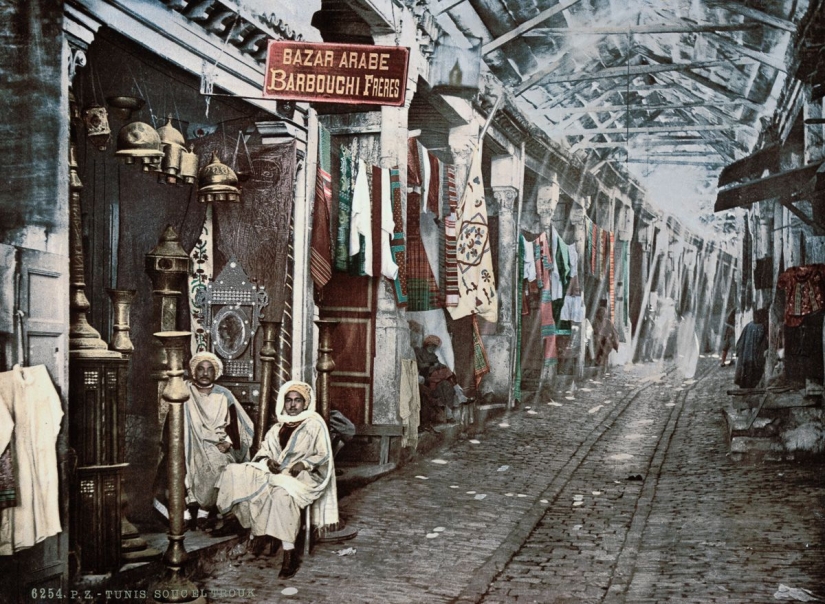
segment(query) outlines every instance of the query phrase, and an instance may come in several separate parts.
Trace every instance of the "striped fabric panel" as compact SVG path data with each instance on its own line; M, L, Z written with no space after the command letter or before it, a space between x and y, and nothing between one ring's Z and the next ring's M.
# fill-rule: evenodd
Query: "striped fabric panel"
M349 253L350 219L352 203L353 177L353 159L351 151L342 144L340 153L341 173L338 202L339 206L338 216L339 222L335 251L335 270L343 272L349 272Z
M458 273L456 254L456 230L458 195L456 184L455 165L447 165L444 170L445 178L446 201L448 205L449 212L445 218L445 288L446 306L457 307L459 300Z
M475 387L478 388L484 375L490 372L489 360L480 333L478 323L478 319L476 314L472 314L472 331L473 353L473 371Z
M544 344L544 366L548 367L557 364L558 357L556 339L556 327L553 314L550 269L551 265L550 256L550 247L546 233L542 232L534 243L535 254L537 258L537 281L541 278L540 293L541 334Z
M613 232L609 232L607 261L608 265L608 282L610 305L611 319L615 324L616 319L615 292L615 272L614 268L615 262L615 240Z
M397 303L398 307L406 307L408 302L407 285L406 246L403 228L402 202L399 166L390 168L390 188L392 199L392 206L394 226L394 231L391 246L391 250L396 264L400 269L394 283Z
M413 311L426 311L441 307L439 303L439 292L420 234L420 212L421 196L414 192L408 192L407 199L407 270L408 310Z

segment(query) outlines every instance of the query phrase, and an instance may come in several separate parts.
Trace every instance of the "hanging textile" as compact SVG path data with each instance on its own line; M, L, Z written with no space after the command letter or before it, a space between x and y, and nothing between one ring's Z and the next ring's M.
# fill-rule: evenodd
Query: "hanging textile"
M390 191L392 202L392 214L394 226L391 248L393 259L398 268L398 273L394 283L397 306L406 307L408 303L407 278L406 247L403 226L402 201L400 178L400 170L397 166L390 169Z
M380 176L381 236L381 249L380 258L381 274L389 280L394 281L398 278L399 268L395 262L391 247L391 242L393 237L394 225L394 221L392 203L391 180L390 169L381 169ZM373 187L376 188L374 183Z
M623 269L622 273L623 285L623 295L624 323L625 325L629 324L630 286L630 241L622 241L622 247Z
M449 211L445 219L445 295L447 307L455 307L459 304L458 270L456 252L456 232L458 196L455 179L455 166L449 164L445 169L446 193Z
M350 264L349 244L350 240L350 222L352 203L353 179L353 158L352 153L347 147L342 145L340 149L340 180L338 204L339 208L338 213L339 221L335 254L335 269L342 272L348 272Z
M484 375L490 372L489 360L479 331L477 314L472 314L473 360L473 371L475 387L478 388Z
M417 448L421 406L418 378L418 367L415 359L401 359L401 380L399 394L399 410L402 426L402 435L401 444L402 448L410 447L414 450Z
M516 312L516 340L515 359L513 381L513 400L517 401L521 401L522 394L521 390L522 380L521 353L522 340L523 312ZM525 274L525 258L526 254L525 239L523 235L519 234L518 252L517 261L517 272L515 285L523 302L524 296L523 297Z
M0 244L0 333L5 333L9 334L14 333L15 313L16 300L15 299L15 281L17 272L16 261L16 248L10 245Z
M541 335L544 345L544 367L555 365L558 358L556 342L556 328L553 314L550 275L552 262L547 234L543 232L534 242L535 257L537 272L537 282L540 292Z
M367 176L366 163L361 159L357 159L357 170L353 186L350 227L349 249L350 263L350 274L357 276L373 276L372 229L371 194Z
M814 264L810 265L789 268L780 275L777 282L777 287L785 290L786 296L784 322L786 326L795 327L801 325L805 317L823 309L823 286L825 282L825 264Z
M407 269L408 311L425 311L441 307L438 285L432 270L422 237L421 226L422 201L421 188L422 176L421 149L415 140L411 140L409 145L408 164L408 185L415 185L411 188L408 187L407 202Z
M25 369L17 365L10 371L0 373L0 401L14 421L14 428L9 442L0 444L11 447L16 465L16 477L18 489L17 506L0 510L0 555L11 555L22 549L28 548L61 531L59 511L59 483L56 448L56 443L63 415L61 402L44 364Z
M591 249L591 269L590 271L591 275L598 275L597 266L597 251L599 246L598 242L600 241L599 234L599 230L597 224L591 223L590 233L591 235L590 241Z
M615 261L615 241L613 232L609 232L607 260L608 281L610 308L610 318L615 321L615 273L614 269Z
M0 509L17 506L17 497L16 484L12 451L11 442L14 426L14 421L7 405L0 402Z
M188 293L189 299L191 336L190 341L191 355L207 350L207 333L204 327L205 309L199 305L199 301L205 294L208 283L212 280L214 267L213 240L213 212L212 203L208 201L204 221L198 238L189 254L190 260L188 277L189 281Z
M577 268L578 258L578 254L575 246L571 245L568 249L568 255L570 266L570 282L565 295L563 305L560 312L559 321L575 322L579 323L583 321L583 301L580 288Z
M331 136L329 130L319 123L318 134L318 156L316 172L315 195L312 229L312 237L310 255L310 271L316 290L321 290L332 277L332 243L330 233L330 219L332 186L331 179Z
M495 284L485 196L481 170L481 149L477 148L473 157L467 182L457 212L457 262L459 274L459 302L457 306L449 308L451 316L456 319L472 314L477 314L493 324L498 320L498 300Z
M426 209L440 218L442 216L441 211L441 203L442 193L441 188L442 182L442 178L441 174L442 168L441 162L433 155L427 152L427 157L429 164L429 183L427 193L427 198Z

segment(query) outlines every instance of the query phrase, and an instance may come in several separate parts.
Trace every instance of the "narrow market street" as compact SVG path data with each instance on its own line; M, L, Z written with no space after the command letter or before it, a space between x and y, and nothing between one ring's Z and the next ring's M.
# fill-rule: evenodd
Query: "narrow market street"
M806 589L822 598L825 593L825 545L822 532L825 495L822 460L765 457L737 460L729 452L723 409L733 380L733 367L720 368L718 358L702 355L694 378L686 380L674 365L645 364L612 368L603 378L587 380L555 401L536 400L492 420L482 433L420 459L340 500L342 515L359 531L356 538L345 543L316 545L291 581L277 579L281 556L256 558L239 546L196 582L218 602L536 602L544 604L582 602L706 602L731 603L799 600Z

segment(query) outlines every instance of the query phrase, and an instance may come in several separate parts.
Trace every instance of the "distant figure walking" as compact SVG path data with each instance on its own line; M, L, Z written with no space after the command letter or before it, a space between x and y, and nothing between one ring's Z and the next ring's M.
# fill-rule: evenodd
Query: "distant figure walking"
M722 340L721 361L720 367L724 367L732 363L726 363L727 356L730 349L734 347L735 339L735 331L736 309L735 307L730 310L725 322Z

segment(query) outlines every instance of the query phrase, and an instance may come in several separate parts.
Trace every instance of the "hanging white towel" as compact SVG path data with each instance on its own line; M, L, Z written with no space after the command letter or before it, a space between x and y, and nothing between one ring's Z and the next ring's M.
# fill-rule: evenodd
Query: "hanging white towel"
M536 281L537 276L534 252L534 243L526 240L522 235L522 237L524 244L524 264L523 262L524 277L527 281L532 282Z
M371 213L370 192L367 177L366 163L359 158L358 163L358 169L354 186L351 213L349 250L350 257L356 255L362 250L359 235L364 237L365 274L371 276L373 259L371 225L372 218Z
M391 242L394 230L394 222L392 206L392 198L390 182L390 170L385 168L381 170L381 202L382 206L381 217L382 238L381 245L381 267L382 275L388 279L393 281L398 277L399 268L394 260L394 256L391 250Z

